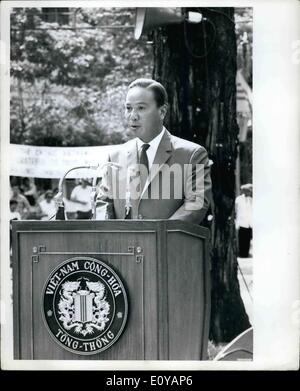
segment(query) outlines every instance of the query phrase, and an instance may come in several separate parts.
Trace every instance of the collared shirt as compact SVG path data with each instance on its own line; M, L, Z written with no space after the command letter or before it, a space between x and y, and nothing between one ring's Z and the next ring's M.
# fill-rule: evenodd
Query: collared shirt
M15 211L14 212L10 211L10 220L21 220L21 216L19 212Z
M149 165L149 170L150 170L154 160L157 150L162 138L165 131L166 130L164 126L162 130L155 138L153 138L150 142L146 143L150 145L146 152L147 154ZM139 153L140 155L141 151L142 145L145 144L140 138L137 138L137 145Z
M90 211L92 207L91 204L91 195L92 187L87 185L84 189L81 185L78 185L72 190L70 198L72 202L73 200L74 202L79 201L85 202L85 204L83 204L77 203L77 211L86 212Z
M247 197L243 194L236 198L235 204L236 206L236 228L240 227L247 228L252 228L252 199L251 197Z
M56 208L55 202L52 198L48 203L46 199L43 199L39 204L41 211L44 216L41 217L41 220L48 220L55 215L57 211Z

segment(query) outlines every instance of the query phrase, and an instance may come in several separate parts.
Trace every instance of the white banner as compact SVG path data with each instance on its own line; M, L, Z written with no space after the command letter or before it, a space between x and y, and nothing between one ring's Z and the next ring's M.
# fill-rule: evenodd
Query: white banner
M10 144L10 175L15 176L41 178L60 178L71 168L79 166L96 166L106 161L109 152L118 146L114 145L110 146L76 147L45 147L24 145ZM94 170L81 169L72 171L66 178L92 177L94 174Z

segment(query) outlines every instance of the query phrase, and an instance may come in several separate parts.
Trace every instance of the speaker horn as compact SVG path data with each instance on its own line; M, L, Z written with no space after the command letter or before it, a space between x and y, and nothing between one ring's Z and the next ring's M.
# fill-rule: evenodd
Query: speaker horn
M181 14L181 8L158 8L152 7L150 8L137 8L136 16L136 20L134 34L135 39L140 39L141 35L158 27L163 25L174 24L178 24L182 22L185 18L185 16Z
M178 24L182 23L185 20L190 23L200 23L202 20L202 14L198 12L188 12L187 15L183 15L180 8L176 7L170 8L158 8L152 7L150 8L137 8L136 15L136 20L134 34L135 39L138 40L143 34L155 29L163 25Z

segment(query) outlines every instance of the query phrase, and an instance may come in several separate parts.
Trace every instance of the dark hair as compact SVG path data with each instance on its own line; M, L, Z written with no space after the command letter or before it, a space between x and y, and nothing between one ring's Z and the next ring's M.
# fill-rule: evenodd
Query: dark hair
M44 195L46 197L44 198L51 197L52 199L53 195L53 194L51 190L47 190Z
M10 201L10 206L14 204L18 204L18 201L17 201L13 199L11 200Z
M168 96L166 90L163 85L153 79L141 78L134 81L129 85L128 90L134 87L141 87L152 91L154 95L154 98L156 102L158 107L160 107L168 103Z

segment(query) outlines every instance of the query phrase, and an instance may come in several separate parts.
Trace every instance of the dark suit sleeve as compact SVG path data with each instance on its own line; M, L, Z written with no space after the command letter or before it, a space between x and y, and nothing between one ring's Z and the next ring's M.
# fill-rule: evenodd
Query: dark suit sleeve
M210 172L210 164L207 152L203 147L198 147L193 153L190 159L189 165L185 171L184 186L184 198L182 206L169 218L175 220L182 220L198 224L202 222L206 214L210 204L211 198L211 190L212 186Z

